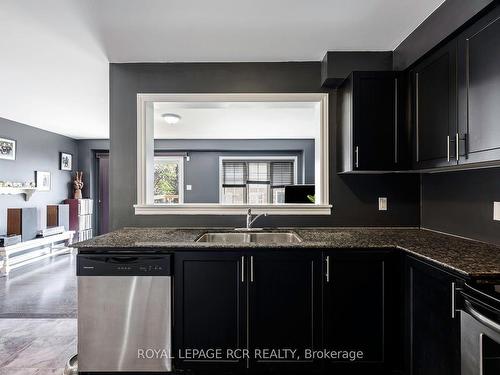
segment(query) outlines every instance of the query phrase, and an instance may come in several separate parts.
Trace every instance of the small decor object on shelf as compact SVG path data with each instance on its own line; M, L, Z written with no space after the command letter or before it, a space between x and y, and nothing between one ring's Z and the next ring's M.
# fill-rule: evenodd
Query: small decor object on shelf
M81 189L82 189L84 185L83 180L83 172L80 171L80 172L77 171L73 182L74 190L74 199L82 199L82 193Z
M60 170L68 171L72 171L72 162L73 156L71 153L61 152L60 153Z
M15 160L16 156L16 141L14 140L4 138L0 138L0 159L11 160Z
M38 191L50 191L51 189L51 176L50 172L41 171L37 171L35 172L36 176L36 187Z

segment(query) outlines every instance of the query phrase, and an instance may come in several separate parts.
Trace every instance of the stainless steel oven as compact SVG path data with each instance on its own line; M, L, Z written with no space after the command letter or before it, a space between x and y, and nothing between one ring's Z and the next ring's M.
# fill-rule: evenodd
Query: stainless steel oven
M80 374L111 373L164 373L172 370L171 349L171 323L172 309L171 256L164 254L125 254L79 254L77 258L78 293L78 369Z
M499 286L489 285L481 287L466 285L459 291L461 299L461 375L500 375L500 290Z

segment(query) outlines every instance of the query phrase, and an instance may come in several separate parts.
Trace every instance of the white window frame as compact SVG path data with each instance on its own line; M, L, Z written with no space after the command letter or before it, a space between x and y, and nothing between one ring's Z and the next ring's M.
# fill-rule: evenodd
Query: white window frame
M238 93L216 94L150 94L142 93L137 95L137 202L134 206L136 215L243 215L250 207L256 213L266 213L274 215L331 215L331 207L329 197L329 148L328 93ZM310 102L319 104L320 118L319 130L315 139L315 190L316 202L312 204L305 203L301 204L234 205L210 203L154 204L154 191L153 187L154 169L153 161L154 155L154 139L153 106L154 102L219 102Z
M223 162L229 160L243 161L246 162L254 160L261 161L293 161L294 169L294 184L297 184L297 180L298 166L297 167L298 160L298 156L288 156L284 155L276 156L267 156L263 155L261 156L220 156L219 159L219 204L226 206L227 204L221 203L223 199ZM273 207L274 206L279 204L273 203Z
M182 156L168 155L170 156L154 156L153 160L168 161L173 161L178 162L179 166L178 174L179 174L178 178L179 184L179 204L184 204L184 157ZM153 203L156 205L168 205L170 206L174 203ZM154 188L153 190L153 200L154 198Z

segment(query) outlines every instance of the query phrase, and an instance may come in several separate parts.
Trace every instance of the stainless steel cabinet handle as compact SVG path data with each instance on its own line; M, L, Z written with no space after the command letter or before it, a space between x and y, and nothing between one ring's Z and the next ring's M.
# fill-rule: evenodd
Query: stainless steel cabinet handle
M395 157L394 161L397 165L398 161L398 80L396 77L395 82L395 97L394 101L395 113L394 112L395 118L395 127L394 125L395 131L395 147L394 149L395 153L394 157Z
M456 133L456 160L459 161L459 133Z
M452 282L451 285L451 318L454 319L455 319L456 313L455 298L456 288L455 282Z
M450 162L450 137L448 134L447 139L447 161Z
M419 141L419 73L416 73L415 76L415 121L416 129L415 133L416 143L416 161L419 162L419 155L420 157L419 148L420 146Z
M355 167L358 168L359 166L359 148L357 145L355 148Z
M254 265L253 256L251 256L250 259L250 282L254 282Z
M326 282L329 283L330 281L330 260L329 256L326 256Z
M245 273L245 257L243 256L241 256L241 282L244 283L245 281L244 275Z

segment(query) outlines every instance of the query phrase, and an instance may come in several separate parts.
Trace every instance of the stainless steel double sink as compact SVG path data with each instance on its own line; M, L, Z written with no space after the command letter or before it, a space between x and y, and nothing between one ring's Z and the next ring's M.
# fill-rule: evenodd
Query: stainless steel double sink
M218 243L270 243L299 243L303 241L296 233L292 232L244 232L246 233L238 232L237 233L231 232L222 232L220 233L206 233L199 237L195 242Z

